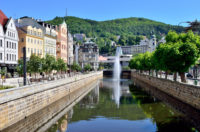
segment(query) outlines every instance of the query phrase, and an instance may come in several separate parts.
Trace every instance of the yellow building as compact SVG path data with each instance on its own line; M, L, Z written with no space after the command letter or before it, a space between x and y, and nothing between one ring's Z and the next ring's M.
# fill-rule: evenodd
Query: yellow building
M31 54L33 54L37 55L41 57L44 57L44 28L39 24L32 18L26 17L24 17L17 20L16 19L16 24L18 31L19 39L19 43L18 47L19 51L18 53L18 57L21 58L23 57L23 47L26 47L26 54L27 58L30 58Z

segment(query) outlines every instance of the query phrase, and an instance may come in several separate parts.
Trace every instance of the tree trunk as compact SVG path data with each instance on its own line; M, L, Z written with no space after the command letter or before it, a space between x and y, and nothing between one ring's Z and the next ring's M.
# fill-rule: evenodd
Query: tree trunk
M177 72L175 72L173 78L174 81L177 81Z
M158 77L158 71L156 69L156 77Z
M183 72L179 73L181 78L181 82L187 83L186 82L185 74L186 73Z
M152 75L154 78L154 72L156 71L152 70Z
M149 77L151 73L151 70L149 70Z
M160 78L162 78L162 71L160 71Z
M168 75L168 71L166 71L165 74L165 79L167 79Z

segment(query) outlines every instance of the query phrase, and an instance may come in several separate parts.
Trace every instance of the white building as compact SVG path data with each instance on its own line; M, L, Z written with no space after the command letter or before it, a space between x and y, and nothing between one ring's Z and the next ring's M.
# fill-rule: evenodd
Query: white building
M4 13L0 10L0 62L1 68L4 67L6 67L8 72L9 72L13 73L16 65L17 65L18 57L18 34L17 29L15 25L14 19L12 18L7 18Z
M73 63L74 58L73 51L73 37L69 32L68 35L68 50L67 48L68 52L67 51L68 55L68 65L72 65Z
M155 35L152 35L150 39L147 39L147 38L143 40L140 41L139 45L135 45L131 46L131 51L132 55L137 55L135 54L143 53L148 52L146 51L152 52L156 49L157 45L156 39Z
M42 26L44 27L44 32L45 30L44 35L45 33L44 38L44 55L45 57L47 53L48 54L54 56L56 59L56 33L55 26L44 22L39 22L41 21L37 22Z

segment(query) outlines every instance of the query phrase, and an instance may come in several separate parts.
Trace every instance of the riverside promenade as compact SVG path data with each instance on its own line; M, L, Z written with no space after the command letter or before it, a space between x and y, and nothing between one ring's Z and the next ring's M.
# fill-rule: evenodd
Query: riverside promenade
M199 110L200 110L200 87L198 86L193 85L184 83L177 82L167 79L159 78L143 74L138 73L134 71L132 71L131 75L133 80L137 80L137 82L139 81L143 84L145 84L154 87L175 98Z
M1 90L0 93L0 131L7 127L16 123L21 120L38 111L56 101L77 90L83 88L91 83L96 80L103 77L103 73L101 71L99 72L94 72L86 74L83 74L63 79L53 81L49 82L34 84L29 86L25 86L17 88L13 88L5 90Z

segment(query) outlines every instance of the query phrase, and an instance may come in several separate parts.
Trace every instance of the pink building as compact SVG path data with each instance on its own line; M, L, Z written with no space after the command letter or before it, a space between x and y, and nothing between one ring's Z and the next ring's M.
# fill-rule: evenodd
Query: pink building
M63 59L67 64L67 38L68 40L67 33L67 25L64 20L63 23L56 27L57 35L56 51L56 57L59 58Z

